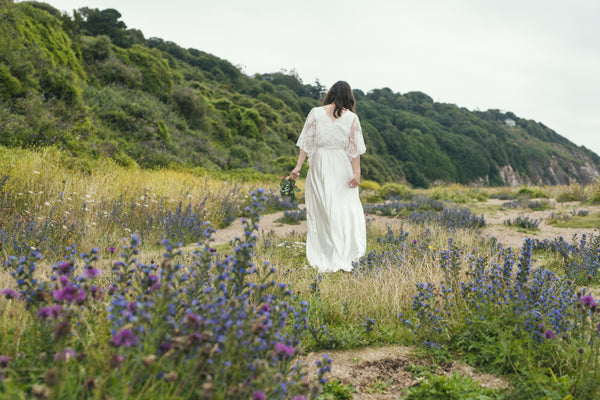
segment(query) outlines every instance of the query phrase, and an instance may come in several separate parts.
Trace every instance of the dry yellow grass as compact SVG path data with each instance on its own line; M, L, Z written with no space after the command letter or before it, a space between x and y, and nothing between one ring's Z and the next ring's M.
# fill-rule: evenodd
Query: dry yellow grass
M492 247L482 242L482 236L475 231L459 230L452 233L438 227L430 227L429 241L424 249L415 246L402 253L401 266L390 257L387 264L375 271L345 273L341 272L321 274L319 299L324 304L328 304L334 313L341 313L343 308L342 304L347 303L351 318L370 316L380 321L390 321L397 318L398 313L411 307L413 295L417 293L416 284L426 282L439 283L445 278L439 262L439 252L447 249L450 238L462 248L478 248L478 254L494 255ZM265 261L276 268L278 282L289 282L291 289L294 293L301 293L303 298L310 297L310 287L319 275L317 270L309 266L304 256L303 235L290 235L280 239L267 236L260 239L257 248L256 265L261 266ZM382 247L374 243L376 238L386 236L388 225L397 235L401 228L409 233L409 241L416 239L418 243L425 234L427 227L391 219L387 221L369 222L367 232L370 250ZM265 240L272 241L278 245L282 239L287 246L277 247L277 245L264 247Z
M217 179L209 175L195 174L189 171L169 169L157 170L146 170L135 167L122 167L109 160L97 161L90 173L69 169L63 161L64 154L53 148L45 148L34 150L0 148L0 177L9 176L0 198L10 209L4 211L4 215L19 215L26 219L33 219L43 223L47 220L62 227L67 235L76 233L67 231L75 219L79 228L85 226L86 232L84 237L79 239L76 244L83 249L102 245L109 234L114 241L133 232L116 221L107 220L114 204L124 209L131 206L147 208L149 215L160 207L174 210L180 203L184 209L188 205L198 208L206 218L218 227L228 216L222 205L226 197L229 204L243 204L250 190L258 186L258 182L240 182ZM279 182L272 182L268 188L273 190ZM131 212L127 210L118 212Z

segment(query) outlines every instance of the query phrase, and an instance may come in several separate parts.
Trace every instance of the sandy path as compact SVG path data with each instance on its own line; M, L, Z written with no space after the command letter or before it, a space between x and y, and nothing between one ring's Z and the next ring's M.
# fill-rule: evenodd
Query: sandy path
M275 221L284 215L283 210L272 214L262 215L259 222L259 235L273 232L278 236L285 236L294 233L305 235L307 231L306 221L301 221L296 225L285 224ZM237 237L241 237L244 233L242 222L242 218L237 218L232 224L225 228L216 231L212 236L214 245L226 244ZM371 214L366 217L368 223L383 221L393 221L396 219Z
M554 208L549 210L537 211L518 209L508 209L486 212L484 216L486 222L486 226L483 230L483 234L496 237L504 246L509 247L518 248L522 246L524 239L531 238L542 240L546 239L550 240L561 236L569 243L575 234L581 235L582 234L598 233L598 229L588 228L560 228L549 225L544 221L553 213L567 213L573 210L587 210L592 214L596 214L600 212L600 206L581 205L579 202L571 203L557 203L550 201ZM513 220L520 215L528 216L531 219L541 219L539 226L539 231L527 232L528 233L520 232L514 227L509 227L503 224L508 219ZM501 206L506 200L489 199L485 205L488 206Z
M600 206L582 206L578 203L553 203L554 208L549 210L536 211L517 209L491 210L483 213L487 225L482 231L483 235L496 237L505 247L521 248L524 239L529 237L541 240L562 236L569 242L574 234L590 233L597 232L597 229L570 228L558 228L547 224L544 220L553 213L561 212L565 213L574 210L587 210L591 213L600 213ZM305 235L307 230L306 221L302 221L297 225L283 224L275 221L283 216L283 211L261 216L259 223L259 234L274 232L278 236L283 236L293 233L297 233ZM237 236L241 237L244 233L240 217L227 227L219 230L213 234L214 244L227 244ZM508 219L513 220L520 215L526 215L533 219L542 219L538 231L524 233L518 232L516 228L504 225L504 221ZM380 216L371 214L367 216L367 221L371 223L396 221L396 218ZM481 205L485 206L496 207L503 205L504 200L491 199Z
M296 225L283 224L275 221L284 215L283 211L270 214L262 215L259 222L259 233L267 233L274 231L279 236L284 236L293 232L305 234L306 232L306 221L300 221L300 224ZM224 244L228 243L236 237L241 237L244 235L244 231L242 223L242 218L237 218L232 224L225 228L218 230L213 234L214 244Z
M358 392L353 395L353 400L392 400L399 399L403 391L419 383L418 371L428 371L438 375L451 375L456 372L464 376L468 376L479 382L481 386L495 389L509 387L508 382L500 377L476 372L473 367L457 362L434 366L428 361L416 355L411 347L401 346L374 347L355 350L326 352L333 359L331 372L326 378L336 379L347 385L351 384ZM300 358L308 365L311 372L316 360L321 360L323 352L314 352Z

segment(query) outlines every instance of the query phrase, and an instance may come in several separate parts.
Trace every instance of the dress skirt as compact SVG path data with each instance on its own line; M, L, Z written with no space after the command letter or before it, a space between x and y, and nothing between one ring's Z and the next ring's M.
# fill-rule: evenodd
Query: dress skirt
M352 167L346 150L337 148L317 148L311 158L306 182L305 201L307 216L307 232L306 253L308 261L311 266L317 267L320 272L334 272L338 270L350 271L353 263L365 254L366 248L366 230L364 212L360 201L358 188L349 188L349 182L352 177Z

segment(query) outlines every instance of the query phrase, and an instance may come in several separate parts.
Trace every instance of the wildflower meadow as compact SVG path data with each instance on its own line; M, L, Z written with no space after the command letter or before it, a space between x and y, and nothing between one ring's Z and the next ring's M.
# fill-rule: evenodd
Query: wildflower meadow
M306 219L299 191L300 206L278 196L279 177L250 178L190 170L142 170L101 162L89 172L73 169L63 162L64 155L52 149L0 153L0 399L345 399L381 393L398 399L469 398L490 399L597 399L600 395L599 345L600 341L600 236L597 231L600 209L595 197L599 184L583 187L521 188L465 188L457 185L416 190L395 183L366 189L363 199L367 222L368 252L349 273L320 274L306 264L303 233L280 234L258 228L264 213L282 212L277 224L301 224ZM336 354L351 350L395 345L408 346L423 365L411 369L419 383L390 394L382 380L361 388L354 381L335 378ZM467 376L434 374L435 366L461 362L508 382L503 388L487 388ZM542 238L540 229L561 224L592 227L574 235ZM214 242L214 233L242 218L242 233L231 242ZM525 237L518 246L507 246L494 230ZM544 194L542 214L528 215L539 193ZM505 223L501 213L515 208L521 219ZM521 226L520 221L531 221L535 226Z

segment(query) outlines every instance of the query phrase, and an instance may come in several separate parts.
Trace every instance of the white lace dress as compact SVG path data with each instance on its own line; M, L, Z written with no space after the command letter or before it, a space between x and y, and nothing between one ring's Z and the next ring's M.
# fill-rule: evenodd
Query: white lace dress
M307 153L309 168L306 181L305 200L307 215L307 231L306 253L309 264L322 272L333 272L339 270L351 271L352 263L364 255L366 250L366 230L364 213L359 197L358 188L349 188L349 182L353 176L351 160L366 151L359 120L356 114L346 110L337 120L329 116L323 107L311 109L296 145Z

